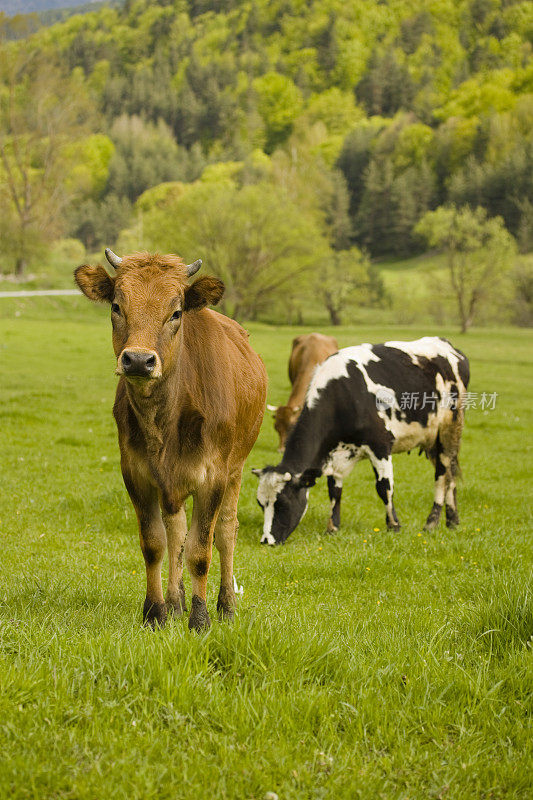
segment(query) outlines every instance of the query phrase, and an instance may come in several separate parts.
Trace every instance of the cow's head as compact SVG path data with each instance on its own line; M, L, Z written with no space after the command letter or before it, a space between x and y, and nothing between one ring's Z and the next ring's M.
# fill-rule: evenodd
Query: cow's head
M279 436L279 440L278 451L282 453L285 447L287 438L290 431L296 422L301 410L301 406L293 407L288 405L284 406L275 406L267 403L267 409L273 413L274 427Z
M284 543L300 522L307 508L309 489L315 482L320 473L313 470L308 471L298 476L294 475L280 467L268 467L261 469L253 469L252 472L259 477L259 484L257 492L257 500L264 513L264 522L261 543L272 545Z
M106 257L117 273L112 277L102 266L82 265L75 270L75 280L81 290L90 300L110 303L113 332L113 345L117 359L116 373L139 385L162 378L174 362L173 354L178 344L183 315L217 303L223 295L224 284L214 277L201 277L190 285L187 280L202 266L200 260L188 266L176 255L161 256L157 254L137 253L120 258L106 248Z

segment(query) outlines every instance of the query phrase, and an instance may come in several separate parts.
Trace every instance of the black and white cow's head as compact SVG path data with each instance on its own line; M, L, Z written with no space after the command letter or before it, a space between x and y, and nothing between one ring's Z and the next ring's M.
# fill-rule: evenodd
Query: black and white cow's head
M261 543L271 545L282 544L295 529L304 515L307 508L309 489L315 482L318 476L314 472L309 471L301 475L295 475L278 467L267 466L263 469L253 469L252 472L259 477L259 484L257 492L257 500L264 513L264 522Z

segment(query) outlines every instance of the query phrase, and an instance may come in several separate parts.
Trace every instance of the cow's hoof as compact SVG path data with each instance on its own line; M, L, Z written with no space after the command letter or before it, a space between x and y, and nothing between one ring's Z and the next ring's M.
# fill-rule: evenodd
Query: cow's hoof
M177 591L173 592L167 591L165 600L167 609L170 614L175 617L179 617L188 610L186 603L185 588L182 580L179 585Z
M387 529L387 530L397 532L401 530L401 526L399 522L395 523L394 524L387 521L386 525Z
M456 528L459 524L459 516L456 510L446 506L446 526L451 529Z
M235 593L232 589L225 587L221 587L219 593L217 603L217 611L219 620L224 621L232 621L234 618L236 603Z
M439 517L430 514L423 528L423 530L427 531L431 531L435 529L438 525L439 521Z
M211 622L207 608L206 602L196 595L193 595L191 605L191 611L188 624L189 630L194 630L200 633L210 628Z
M143 624L147 627L154 629L164 627L167 616L167 609L164 602L155 602L151 601L147 598L144 603L143 610Z
M334 524L330 518L327 523L326 534L333 534L339 531L339 527Z
M177 618L182 616L188 610L186 605L185 596L172 597L167 595L166 600L166 605L168 613L172 616Z
M431 511L428 517L424 526L424 530L430 531L436 528L439 522L441 513L442 506L440 504L434 503Z

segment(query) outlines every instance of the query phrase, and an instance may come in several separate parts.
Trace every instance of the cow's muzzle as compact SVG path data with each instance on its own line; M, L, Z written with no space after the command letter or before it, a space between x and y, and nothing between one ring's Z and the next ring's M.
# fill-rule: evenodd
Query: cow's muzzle
M127 377L152 378L157 378L161 377L161 363L158 354L152 350L147 350L140 348L129 348L122 351L117 360L117 374Z

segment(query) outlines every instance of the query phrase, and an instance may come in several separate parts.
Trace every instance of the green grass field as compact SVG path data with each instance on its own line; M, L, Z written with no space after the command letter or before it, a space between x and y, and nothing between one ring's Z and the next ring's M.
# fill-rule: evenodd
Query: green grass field
M474 330L465 337L439 327L346 327L336 331L341 345L435 333L447 335L471 357L472 391L498 392L495 411L468 411L461 460L464 478L459 490L460 529L423 534L421 527L431 507L433 482L429 463L415 454L395 456L396 505L403 527L399 534L388 533L368 462L357 466L344 489L342 530L335 536L324 535L328 509L324 480L313 491L308 513L285 547L272 549L259 546L262 517L255 500L256 479L246 470L240 505L240 527L235 573L244 590L234 625L217 623L204 637L189 633L184 619L155 632L141 628L144 570L133 512L123 486L111 410L115 383L108 312L77 298L0 301L1 436L0 563L0 798L140 798L226 798L262 800L268 791L285 800L320 798L531 798L533 653L531 474L532 458L533 332L524 330ZM287 360L294 329L250 325L253 343L265 359L270 377L269 402L279 403L288 395ZM276 463L276 439L269 414L248 466ZM218 558L210 572L209 606L212 613L217 599Z

